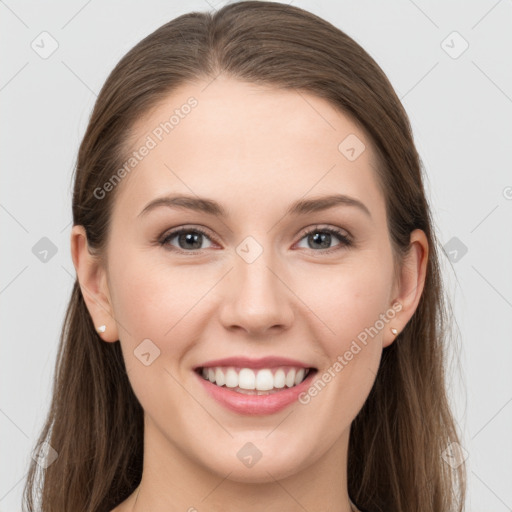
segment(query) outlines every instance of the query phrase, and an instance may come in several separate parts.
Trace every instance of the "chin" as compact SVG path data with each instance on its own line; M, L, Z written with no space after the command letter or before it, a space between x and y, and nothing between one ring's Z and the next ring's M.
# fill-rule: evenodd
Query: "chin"
M286 467L272 463L264 465L260 460L259 467L245 468L231 468L231 472L227 478L232 481L241 483L254 484L259 484L272 483L290 476L297 472L297 468L286 465Z
M210 468L223 478L227 477L231 481L243 483L271 483L288 477L300 471L307 466L306 461L299 461L296 454L287 457L283 451L280 456L276 456L276 451L280 450L277 446L269 455L261 454L261 458L255 462L248 460L243 463L243 454L238 458L236 454L234 458L227 459L223 458L216 467Z

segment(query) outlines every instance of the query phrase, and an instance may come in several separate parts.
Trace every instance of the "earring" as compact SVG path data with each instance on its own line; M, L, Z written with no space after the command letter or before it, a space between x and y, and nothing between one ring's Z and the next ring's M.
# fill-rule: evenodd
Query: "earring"
M106 329L106 325L102 325L96 328L97 332L102 333L104 333Z
M397 335L398 331L396 328L390 328L390 329L393 334L393 335Z

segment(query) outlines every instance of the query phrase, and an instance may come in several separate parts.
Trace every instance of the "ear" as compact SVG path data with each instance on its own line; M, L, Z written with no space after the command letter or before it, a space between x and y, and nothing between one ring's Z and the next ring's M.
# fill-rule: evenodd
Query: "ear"
M111 299L108 287L106 271L99 257L91 253L88 246L85 228L79 224L72 227L71 236L71 253L73 262L77 275L84 300L96 330L100 326L105 325L107 329L102 333L97 331L99 336L105 341L110 342L114 342L119 340L116 321L114 317Z
M385 334L383 341L383 348L391 344L405 327L413 315L419 303L424 287L429 250L427 237L422 230L416 229L411 233L409 250L404 259L400 274L399 282L395 288L395 298L392 302L393 308L396 312L394 319L389 323L389 327ZM395 336L389 328L394 328L399 332Z

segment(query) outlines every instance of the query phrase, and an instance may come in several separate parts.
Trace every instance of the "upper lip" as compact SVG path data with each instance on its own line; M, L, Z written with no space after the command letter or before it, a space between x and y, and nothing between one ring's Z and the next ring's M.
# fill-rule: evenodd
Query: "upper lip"
M227 367L231 366L234 367L259 369L264 368L270 368L282 366L291 366L303 368L313 368L312 366L296 360L288 358L269 356L261 358L252 358L235 356L226 358L208 361L199 365L194 368L195 370L206 367Z

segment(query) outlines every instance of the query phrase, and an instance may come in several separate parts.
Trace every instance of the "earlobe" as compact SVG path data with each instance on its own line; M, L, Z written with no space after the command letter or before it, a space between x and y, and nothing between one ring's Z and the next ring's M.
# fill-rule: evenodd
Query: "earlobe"
M72 227L71 236L71 253L73 262L84 300L96 330L104 341L113 342L118 340L117 324L115 320L106 277L106 270L98 256L91 254L88 246L85 228L79 224Z
M429 249L427 237L422 230L416 229L411 233L409 250L404 259L400 275L400 280L398 292L398 296L393 300L393 304L399 304L400 308L393 321L393 329L396 329L396 334L392 331L384 337L383 344L383 348L393 343L399 333L404 329L416 310L423 292L426 276Z

